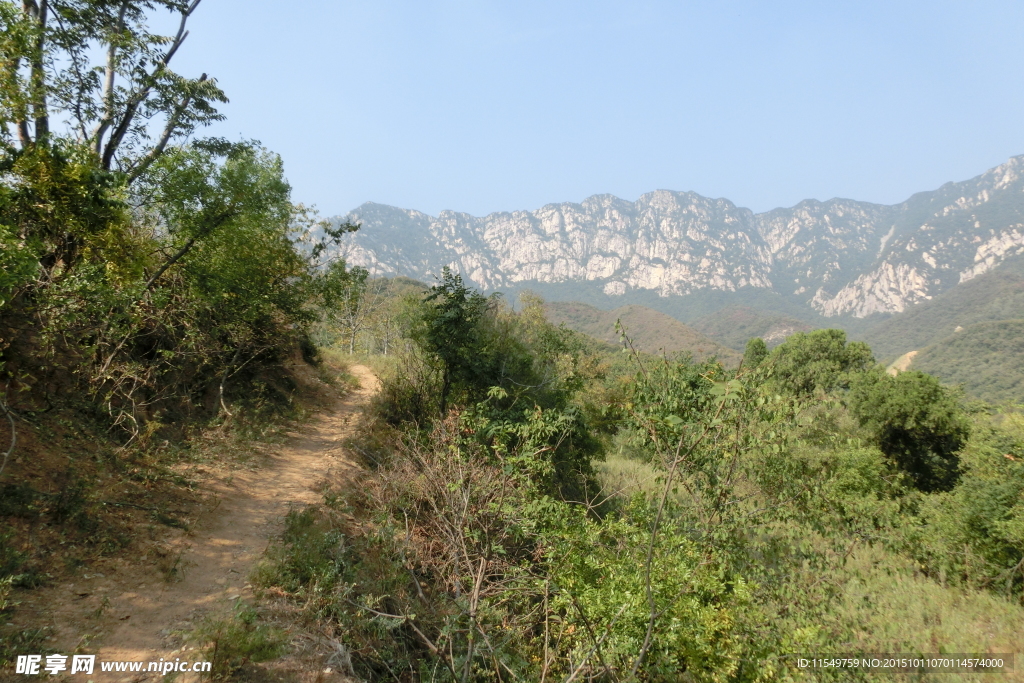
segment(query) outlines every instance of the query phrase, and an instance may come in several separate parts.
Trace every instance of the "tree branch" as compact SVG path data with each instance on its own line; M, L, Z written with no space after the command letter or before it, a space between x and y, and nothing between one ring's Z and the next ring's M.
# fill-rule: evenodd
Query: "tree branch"
M178 126L181 116L191 102L192 94L187 94L182 100L168 119L167 123L158 143L128 174L127 183L131 184L148 169L151 164L163 153L171 137ZM203 74L199 82L205 81L207 74Z
M149 95L160 73L167 68L168 64L189 33L185 29L188 18L202 0L194 0L188 8L182 13L178 31L170 47L163 57L157 62L151 74L148 74L144 80L145 85L130 97L126 106L124 115L112 133L108 142L103 151L101 162L104 169L109 170L112 164L113 157L122 141L137 113L139 107Z
M218 215L204 228L192 237L155 272L146 283L145 288L146 291L150 290L161 276L173 265L188 253L194 246L197 241L207 236L234 216L237 212L233 210L227 210Z
M114 96L114 83L116 71L116 65L117 43L116 36L111 36L107 52L104 86L102 96L104 107L103 117L97 124L92 136L95 140L95 151L98 156L102 151L102 139L113 120ZM115 34L121 33L124 29L124 18L128 8L128 0L124 0L121 6L115 27Z

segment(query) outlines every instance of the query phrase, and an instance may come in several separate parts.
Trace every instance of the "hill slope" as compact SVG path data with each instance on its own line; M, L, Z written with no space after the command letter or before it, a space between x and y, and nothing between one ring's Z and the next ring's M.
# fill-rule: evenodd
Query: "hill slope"
M999 402L1003 401L1024 402L1024 319L976 323L937 343L924 348L913 359L910 368L932 374L949 384L962 384L970 395L990 401Z
M780 313L760 311L746 306L734 306L701 318L691 324L694 329L710 338L738 351L743 351L750 338L761 337L769 347L774 347L796 332L810 331L814 326L802 321Z
M546 303L545 311L550 321L555 324L564 324L569 328L609 343L619 345L619 336L615 330L616 321L620 320L637 349L649 353L663 353L670 355L681 353L690 353L696 361L715 356L727 366L736 366L743 355L712 340L668 315L639 305L629 305L610 311L604 311L590 305L576 302Z

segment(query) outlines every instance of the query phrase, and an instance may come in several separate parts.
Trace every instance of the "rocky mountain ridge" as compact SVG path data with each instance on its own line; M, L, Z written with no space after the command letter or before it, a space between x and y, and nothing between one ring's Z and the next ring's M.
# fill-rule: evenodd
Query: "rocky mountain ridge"
M662 297L678 297L704 292L771 291L821 316L856 316L899 312L999 266L1006 259L1024 252L1024 156L1018 156L978 177L914 195L902 204L887 206L845 199L807 200L795 206L757 214L725 199L712 199L690 192L654 191L633 202L598 194L579 203L550 204L537 210L494 213L482 218L447 210L434 217L415 211L368 202L341 219L363 225L342 248L345 259L382 275L403 275L429 281L447 265L484 290L517 289L536 284L574 283L625 304L630 293L653 292Z

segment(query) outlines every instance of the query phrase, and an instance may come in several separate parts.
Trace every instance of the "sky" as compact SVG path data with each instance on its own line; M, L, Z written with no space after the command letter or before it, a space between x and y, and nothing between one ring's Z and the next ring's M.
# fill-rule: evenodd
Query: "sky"
M919 1L829 0L799 1L418 0L203 0L190 22L190 35L171 66L184 75L211 74L228 94L227 120L208 132L234 139L256 139L283 157L295 201L315 206L326 216L344 214L367 200L435 214L448 208L481 216L608 193L630 200L657 189L693 191L761 211L813 198L841 197L890 204L950 181L967 179L1024 152L1024 6L1019 0Z

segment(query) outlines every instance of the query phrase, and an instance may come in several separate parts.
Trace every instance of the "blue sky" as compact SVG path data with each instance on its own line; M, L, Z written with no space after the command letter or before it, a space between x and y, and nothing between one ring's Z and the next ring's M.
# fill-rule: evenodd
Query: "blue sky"
M325 215L341 214L368 200L431 212L453 209L480 215L609 193L631 200L654 189L691 190L761 211L811 198L844 197L891 204L949 181L970 178L1024 150L1024 3L1017 1L924 2L819 0L814 2L759 2L579 1L203 0L190 24L191 34L173 65L187 76L205 71L216 78L232 100L214 134L257 139L283 156L296 200L317 206Z

